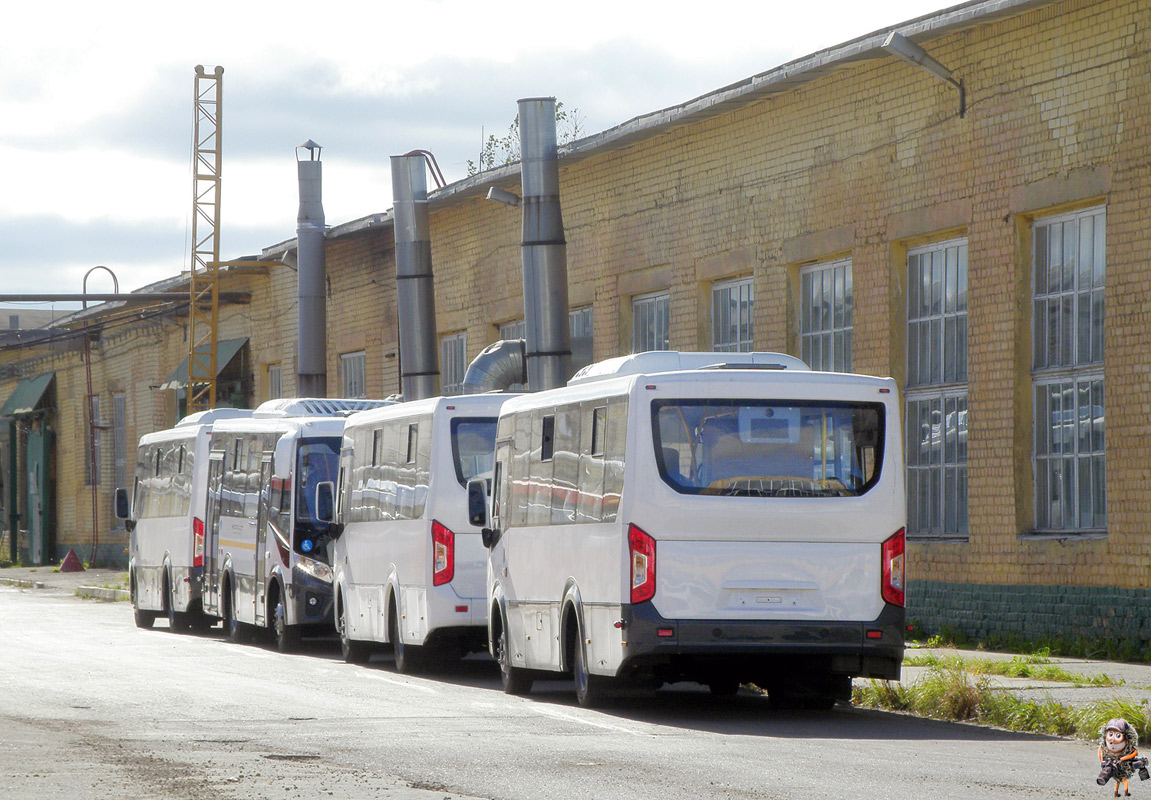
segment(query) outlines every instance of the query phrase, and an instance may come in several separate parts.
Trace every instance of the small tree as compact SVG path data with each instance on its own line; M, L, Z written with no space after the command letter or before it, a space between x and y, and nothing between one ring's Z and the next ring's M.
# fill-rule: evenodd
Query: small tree
M483 141L477 161L467 160L467 175L471 176L498 166L514 163L520 159L519 115L517 114L504 136L500 137L491 134ZM584 118L579 109L565 110L562 102L557 102L555 108L555 117L557 124L557 142L562 145L567 144L581 137L584 131Z

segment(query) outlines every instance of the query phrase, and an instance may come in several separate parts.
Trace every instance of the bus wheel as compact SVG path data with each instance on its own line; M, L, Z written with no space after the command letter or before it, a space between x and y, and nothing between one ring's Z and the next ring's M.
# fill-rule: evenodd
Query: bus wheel
M157 615L154 611L148 611L139 608L139 602L137 590L137 582L135 572L133 569L130 584L130 595L133 606L134 622L137 628L148 629L152 628Z
M581 635L574 641L574 664L573 668L577 700L580 706L589 709L602 707L607 702L607 680L603 677L590 674L587 664L585 646Z
M234 606L234 593L229 583L225 589L222 600L223 606L223 617L222 624L224 632L228 639L235 643L243 643L246 638L243 624L239 622L236 616Z
M406 645L403 641L398 622L397 604L393 596L389 618L389 637L392 644L396 672L403 674L413 674L420 669L421 648L413 645Z
M148 629L152 628L157 616L156 612L144 610L134 606L134 621L137 628Z
M370 660L371 650L366 643L350 639L348 633L348 627L346 606L341 595L340 600L340 612L337 618L337 624L343 660L347 663L366 663Z
M187 614L175 611L175 604L174 591L169 576L165 572L164 585L164 590L165 603L169 625L169 629L173 632L180 633L186 632L189 628L189 622Z
M277 650L282 653L291 653L299 649L301 637L300 630L298 626L288 624L286 618L286 611L282 591L277 596L277 602L273 614L273 627Z
M526 695L530 693L534 681L523 669L511 666L506 622L499 612L493 612L500 615L492 618L498 620L498 632L492 644L492 648L499 666L501 675L501 682L505 693L512 695Z

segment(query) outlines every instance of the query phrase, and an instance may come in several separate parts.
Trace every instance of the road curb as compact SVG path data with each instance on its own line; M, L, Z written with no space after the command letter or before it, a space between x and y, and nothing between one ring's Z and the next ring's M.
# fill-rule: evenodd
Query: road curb
M127 590L88 586L81 586L76 589L76 596L85 597L107 601L126 601L130 600L130 592Z
M46 586L44 582L24 579L16 579L0 577L0 584L14 586L20 588L44 589Z
M130 591L123 589L116 589L94 586L82 586L75 587L74 592L75 596L108 601L130 601ZM0 585L5 585L23 589L44 590L49 588L49 583L45 581L23 578L0 577ZM53 583L51 588L62 589L67 589L67 585L60 585Z

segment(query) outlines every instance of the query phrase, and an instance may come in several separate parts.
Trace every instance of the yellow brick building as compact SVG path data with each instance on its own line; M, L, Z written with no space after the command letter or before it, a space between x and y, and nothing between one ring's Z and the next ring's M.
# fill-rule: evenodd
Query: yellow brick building
M1148 648L1151 574L1151 297L1144 262L1151 240L1151 144L1144 126L1151 123L1151 5L1123 0L979 0L896 27L963 81L963 106L958 88L892 55L884 30L809 56L673 108L649 114L561 148L560 181L567 245L570 304L590 326L596 359L651 345L687 350L732 347L787 351L816 366L895 376L905 391L909 502L909 616L930 628L949 626L979 635L1097 637L1111 650ZM518 213L483 198L490 186L518 189L517 164L459 181L430 195L438 334L468 360L523 316ZM346 372L362 368L365 394L382 397L398 390L395 270L390 214L378 214L331 228L328 235L328 394L340 395ZM104 335L92 374L102 405L124 396L127 441L175 421L172 391L157 388L187 349L177 313ZM90 486L84 485L83 366L76 352L11 353L0 396L15 393L18 381L55 371L55 550L91 539ZM264 274L228 278L251 292L251 303L226 307L221 338L245 338L251 403L267 399L277 365L284 396L294 390L295 272L275 266ZM123 547L124 537L106 520L102 541ZM268 247L262 256L274 259L294 243Z

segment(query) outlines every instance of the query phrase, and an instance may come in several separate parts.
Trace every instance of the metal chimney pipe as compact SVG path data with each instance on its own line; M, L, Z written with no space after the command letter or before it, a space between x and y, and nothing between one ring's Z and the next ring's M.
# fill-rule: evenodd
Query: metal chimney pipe
M436 325L425 158L422 154L391 157L396 264L398 320L400 347L401 390L405 400L415 400L440 395Z
M325 219L322 204L322 167L319 155L322 148L311 139L297 147L299 194L299 207L297 224L298 294L297 397L327 397L326 368L326 320L325 285L326 281L325 240ZM300 149L308 151L308 160L301 160Z
M555 98L527 98L518 101L520 129L523 227L521 249L524 295L526 353L528 390L535 391L563 386L570 376L571 359L565 238L559 199L559 183L555 110Z
M526 384L525 366L524 362L525 344L523 338L512 340L499 340L483 349L469 365L464 376L462 387L465 394L471 394L495 391L505 391L514 384Z

